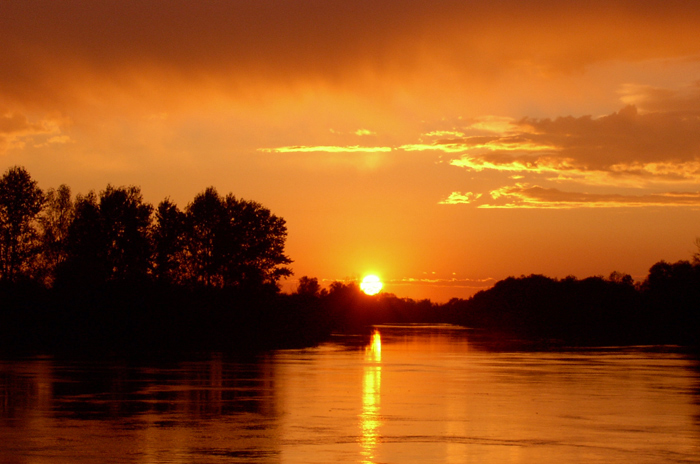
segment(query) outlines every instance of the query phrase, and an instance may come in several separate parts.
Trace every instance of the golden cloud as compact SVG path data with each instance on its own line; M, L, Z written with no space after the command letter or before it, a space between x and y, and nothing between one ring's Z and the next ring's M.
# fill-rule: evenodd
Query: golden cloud
M464 137L465 135L463 132L455 130L435 130L422 135L429 137L444 137L448 136L453 137Z
M34 144L34 147L38 148L45 147L49 146L53 144L64 144L71 143L72 139L66 135L57 136L51 137L44 142L40 143Z
M517 131L513 124L515 120L509 117L495 116L491 115L477 118L476 117L474 122L469 125L469 129L473 130L489 132L494 132L504 134L510 133L514 131Z
M472 288L485 288L491 286L497 280L493 278L474 279L462 278L414 278L411 277L399 279L387 280L384 283L388 285L413 285L457 287Z
M464 144L460 143L452 143L430 144L424 144L421 143L417 144L408 144L398 147L398 149L411 152L414 151L438 151L448 153L460 153L466 151L468 148Z
M633 106L629 106L616 113L597 118L589 116L548 119L524 118L511 124L522 129L518 135L508 135L476 143L470 143L470 139L464 139L460 145L453 140L441 142L452 151L458 145L464 150L464 155L451 161L452 165L475 171L490 170L549 175L552 180L573 180L584 183L616 185L623 183L642 185L657 183L700 183L700 97L693 111L640 112ZM690 103L697 98L693 93L686 101ZM675 105L679 101L674 94Z
M513 172L540 173L558 173L564 171L570 171L572 168L570 164L572 160L562 159L550 156L522 156L518 157L488 156L484 155L482 156L464 157L451 161L450 164L456 166L479 172L485 170L491 170Z
M458 192L452 192L446 199L439 202L439 204L467 204L471 203L480 198L483 194L476 194L472 192L464 192L466 193Z
M64 143L68 141L67 136L54 135L60 133L59 125L57 121L47 119L36 122L32 122L27 115L15 112L6 112L0 115L0 154L12 149L20 149L24 147L28 141L32 141L38 137L52 135L45 143Z
M660 207L700 207L700 192L672 192L657 194L635 195L603 194L568 192L557 189L517 184L518 185L505 187L491 191L490 194L494 202L481 204L478 208L513 208L562 209L585 208L634 208L655 206Z
M521 137L508 137L498 138L478 136L456 139L444 140L431 144L409 144L400 146L399 149L407 151L437 151L449 153L455 153L479 151L497 152L502 151L525 152L548 151L557 151L558 147L550 145L539 144L531 140L526 140ZM452 164L459 165L459 161Z

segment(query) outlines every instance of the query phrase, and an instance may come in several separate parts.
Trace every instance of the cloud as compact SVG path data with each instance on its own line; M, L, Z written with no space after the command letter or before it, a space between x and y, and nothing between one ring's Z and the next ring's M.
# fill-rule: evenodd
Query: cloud
M560 209L585 208L700 207L700 194L695 190L700 182L700 85L695 84L677 89L667 89L645 86L625 85L623 98L640 106L629 105L617 112L603 116L561 117L550 119L525 118L507 121L509 128L502 127L501 135L468 137L435 142L452 150L459 145L465 150L449 163L475 173L490 171L507 173L511 179L536 179L540 182L607 188L611 193L586 193L523 183L491 190L489 196L470 193L467 197L455 191L440 204L468 203L481 208L537 208ZM635 188L636 194L619 193L619 187Z
M435 130L422 135L429 137L464 137L465 135L463 132L455 130Z
M47 147L53 144L65 144L73 142L69 136L65 135L60 135L62 136L57 136L51 137L44 142L40 143L34 145L35 148Z
M373 171L385 165L388 160L386 154L392 151L392 147L348 145L325 145L303 146L299 145L270 148L258 148L257 152L281 155L273 159L276 165L294 166L309 171L343 170L350 168L366 171ZM298 156L289 156L296 153Z
M452 192L446 199L439 202L439 204L467 204L472 203L476 200L480 198L483 194L476 194L472 192L464 192L466 193L458 192Z
M700 208L700 192L672 192L656 194L633 195L611 194L601 194L568 192L553 188L548 188L518 184L514 186L504 187L490 192L493 201L481 204L478 208L503 208L558 209L589 208L614 208L665 207L687 207Z
M599 185L616 185L627 182L641 186L657 183L700 183L700 86L683 100L689 109L678 111L639 112L635 106L627 106L618 112L596 118L590 116L547 119L525 118L511 123L512 129L518 134L495 137L475 137L437 142L448 150L457 152L457 146L463 150L463 155L451 161L452 165L475 171L490 170L547 175L550 180L569 181ZM667 106L681 106L678 95L670 93L673 101L667 101ZM664 104L658 97L653 105L659 109ZM691 105L697 98L697 105Z
M700 80L689 85L674 89L664 88L647 85L635 84L626 84L622 86L621 92L621 100L628 105L633 105L638 108L642 112L687 112L696 113L700 108Z
M510 117L506 117L491 115L487 116L483 116L475 119L473 123L469 125L469 129L472 130L501 133L504 134L512 132L514 129L513 125L514 119Z
M448 287L471 288L476 288L478 289L490 287L495 283L496 279L492 278L475 279L461 278L404 278L400 279L384 280L385 285L416 285L436 287Z
M166 105L187 98L201 102L200 94L208 89L241 96L300 85L346 89L395 89L400 96L408 88L420 91L447 85L445 75L467 88L472 84L492 82L511 70L525 70L544 75L577 73L596 63L686 57L700 54L697 32L700 11L693 2L644 1L633 4L622 0L595 0L584 3L551 0L482 2L465 2L457 0L358 0L350 2L337 0L252 0L193 2L189 0L97 2L89 0L3 0L0 17L0 90L7 101L35 104L72 105L79 99L86 105L109 98L119 100L128 95ZM186 91L173 98L174 87Z
M408 144L400 146L399 149L407 151L437 151L449 153L478 152L537 152L542 151L549 152L558 150L557 146L539 144L521 137L500 137L474 136L457 139L440 140L432 144ZM458 165L458 163L452 163Z
M585 185L645 188L664 185L689 186L700 183L700 85L694 85L679 91L645 90L647 108L655 107L658 111L639 110L634 106L627 106L616 112L599 117L587 116L576 117L570 116L542 119L527 117L519 119L491 116L473 119L460 128L422 133L422 137L440 137L436 141L402 144L394 147L384 146L292 146L259 149L260 151L281 153L300 152L350 153L359 152L435 152L451 155L450 164L473 172L494 171L507 173L513 180L535 175L541 179L558 183L569 182ZM466 202L467 198L449 197L445 203ZM640 89L638 95L645 94Z
M405 278L387 279L383 279L384 286L410 286L433 287L445 287L475 289L484 289L490 287L495 283L497 279L491 277L481 278L458 278L454 277L448 278L441 278L437 277L427 278L403 277ZM324 278L319 280L324 284L327 285L337 281L341 281L346 283L356 281L355 279L336 279Z
M0 113L0 155L11 149L21 149L25 147L27 142L32 140L36 137L57 134L60 130L57 122L49 119L42 120L37 122L32 122L27 115L15 112L5 112L4 114ZM45 142L48 143L64 143L67 141L66 136L55 135Z

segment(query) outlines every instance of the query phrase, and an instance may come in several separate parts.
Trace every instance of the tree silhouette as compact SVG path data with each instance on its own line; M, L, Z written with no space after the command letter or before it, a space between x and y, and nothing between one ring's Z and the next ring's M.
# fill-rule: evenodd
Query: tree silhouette
M84 285L94 282L105 280L107 276L106 265L102 242L103 238L99 207L97 197L94 191L90 191L87 195L78 194L74 204L73 220L69 226L65 242L66 259L56 268L56 281L70 283L80 281Z
M55 271L67 258L66 242L68 231L74 216L74 206L71 196L71 190L65 183L57 189L49 189L46 194L46 201L42 212L39 217L39 221L41 228L41 269L45 283L51 285Z
M226 272L228 281L254 286L263 285L274 285L283 277L291 275L291 270L283 266L292 262L284 253L284 248L287 232L284 220L274 215L260 204L255 202L237 199L229 193L225 200L227 214L232 220L234 236L238 239L235 243L234 260L227 263Z
M148 274L151 248L148 234L151 222L152 206L143 202L142 194L139 188L134 186L116 188L108 185L107 189L100 196L100 211L105 233L106 255L107 261L111 267L111 278L118 280L126 280L143 278Z
M186 244L187 274L190 280L207 286L222 287L240 287L257 288L270 285L275 286L281 277L291 275L291 271L283 266L292 262L284 253L284 245L287 232L284 220L274 215L260 204L251 201L241 200L230 194L222 198L212 186L201 192L186 208L187 225Z
M14 282L20 277L29 275L33 270L33 264L38 253L37 238L38 237L36 219L44 204L44 196L42 191L24 168L16 166L7 170L0 180L0 278L5 281Z
M181 282L184 278L183 273L185 269L182 264L184 260L186 224L186 216L171 200L167 199L158 204L155 214L155 222L152 235L154 251L153 264L153 275L157 281L170 284Z
M296 292L299 295L305 295L311 297L316 297L321 296L321 288L318 282L318 278L310 278L307 276L303 276L299 279L298 286Z
M631 275L618 272L619 271L613 271L609 276L607 280L614 283L621 284L627 286L634 286L634 280Z
M139 187L115 187L108 185L98 199L93 191L85 196L78 196L75 205L75 216L68 230L67 243L68 256L64 268L67 278L92 281L111 281L138 280L146 278L150 265L150 250L149 229L151 220L152 206L144 203Z
M225 223L223 202L215 188L209 187L203 192L195 196L194 200L186 207L187 229L187 260L186 267L188 280L201 283L207 286L223 286L223 277L221 271L224 261L231 258L227 252L227 242L231 241L230 224Z
M670 263L663 261L658 262L650 268L648 276L642 284L641 289L648 313L649 325L653 327L655 332L661 335L674 342L680 341L698 343L700 332L700 264L683 260L675 263Z

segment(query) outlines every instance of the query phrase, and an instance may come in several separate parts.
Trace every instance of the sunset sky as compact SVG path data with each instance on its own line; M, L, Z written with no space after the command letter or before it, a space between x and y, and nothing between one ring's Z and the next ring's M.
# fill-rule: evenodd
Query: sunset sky
M285 283L289 289L304 274L327 282L376 273L397 296L445 301L452 297L466 297L506 277L538 273L552 277L604 275L619 270L641 281L653 263L691 258L700 229L700 6L697 1L563 1L323 0L140 1L1 0L0 15L0 168L24 165L44 190L65 183L78 193L104 189L107 184L141 186L146 201L156 204L168 196L183 207L208 186L261 203L288 222L287 250L295 275Z

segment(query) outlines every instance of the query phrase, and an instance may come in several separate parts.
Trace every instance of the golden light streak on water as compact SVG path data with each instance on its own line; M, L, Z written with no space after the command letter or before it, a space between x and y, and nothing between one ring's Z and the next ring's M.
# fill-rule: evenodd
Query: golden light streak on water
M376 458L374 454L378 442L379 434L378 430L382 423L380 414L381 402L381 337L379 332L376 328L372 336L371 341L365 352L365 362L363 379L362 400L362 411L359 424L361 436L360 438L362 462L368 464L374 463Z

